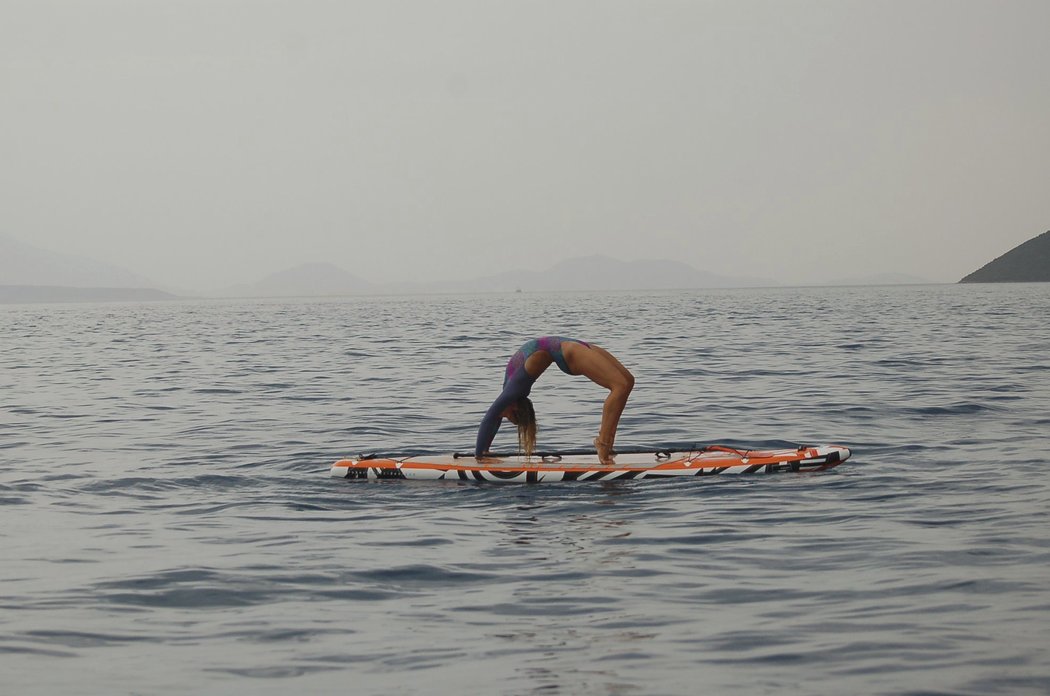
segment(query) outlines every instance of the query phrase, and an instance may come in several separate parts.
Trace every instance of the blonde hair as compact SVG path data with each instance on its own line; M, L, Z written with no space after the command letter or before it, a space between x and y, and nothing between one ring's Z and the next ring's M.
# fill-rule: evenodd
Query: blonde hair
M516 414L519 449L529 456L535 451L537 426L534 408L532 402L527 397L523 397L516 403Z

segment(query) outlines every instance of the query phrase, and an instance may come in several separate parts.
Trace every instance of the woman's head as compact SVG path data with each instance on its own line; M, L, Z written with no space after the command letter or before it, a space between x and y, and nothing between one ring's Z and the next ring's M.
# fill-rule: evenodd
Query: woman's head
M519 447L526 455L531 455L535 449L537 425L534 408L530 399L524 397L516 402L513 415L510 419L517 426Z

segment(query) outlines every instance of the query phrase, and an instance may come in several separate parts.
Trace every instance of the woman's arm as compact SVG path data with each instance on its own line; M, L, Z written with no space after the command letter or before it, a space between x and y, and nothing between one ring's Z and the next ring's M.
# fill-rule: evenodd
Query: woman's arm
M517 374L508 380L503 390L486 412L481 422L476 441L475 456L480 457L487 452L502 422L504 411L520 399L529 395L533 381L523 369Z

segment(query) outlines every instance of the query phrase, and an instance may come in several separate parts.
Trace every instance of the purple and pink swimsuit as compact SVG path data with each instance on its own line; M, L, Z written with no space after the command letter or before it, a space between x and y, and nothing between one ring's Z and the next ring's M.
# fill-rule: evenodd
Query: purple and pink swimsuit
M530 394L532 386L536 379L527 373L524 362L534 353L540 351L548 353L561 370L567 374L571 374L562 352L562 343L567 342L577 343L590 347L588 343L575 339L559 336L545 336L527 341L508 361L502 392L485 413L478 432L475 455L480 456L488 450L502 422L502 414L508 407Z

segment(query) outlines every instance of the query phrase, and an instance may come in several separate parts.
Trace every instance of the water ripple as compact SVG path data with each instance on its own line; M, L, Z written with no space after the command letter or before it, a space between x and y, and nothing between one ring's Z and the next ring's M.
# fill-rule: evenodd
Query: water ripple
M747 694L1026 694L1050 691L1050 594L1044 576L1050 560L1050 491L1045 427L1050 423L1050 330L1028 318L1049 314L1050 286L1032 286L808 289L232 302L0 307L0 507L4 564L0 565L0 666L11 693L280 691L386 693ZM364 452L441 452L470 449L478 420L500 386L503 363L518 344L542 331L593 339L620 356L638 377L617 445L686 448L709 442L768 448L827 441L849 444L855 456L847 465L823 474L585 485L496 486L469 482L351 482L327 478L332 459ZM554 371L534 391L544 448L580 447L596 433L604 390Z

